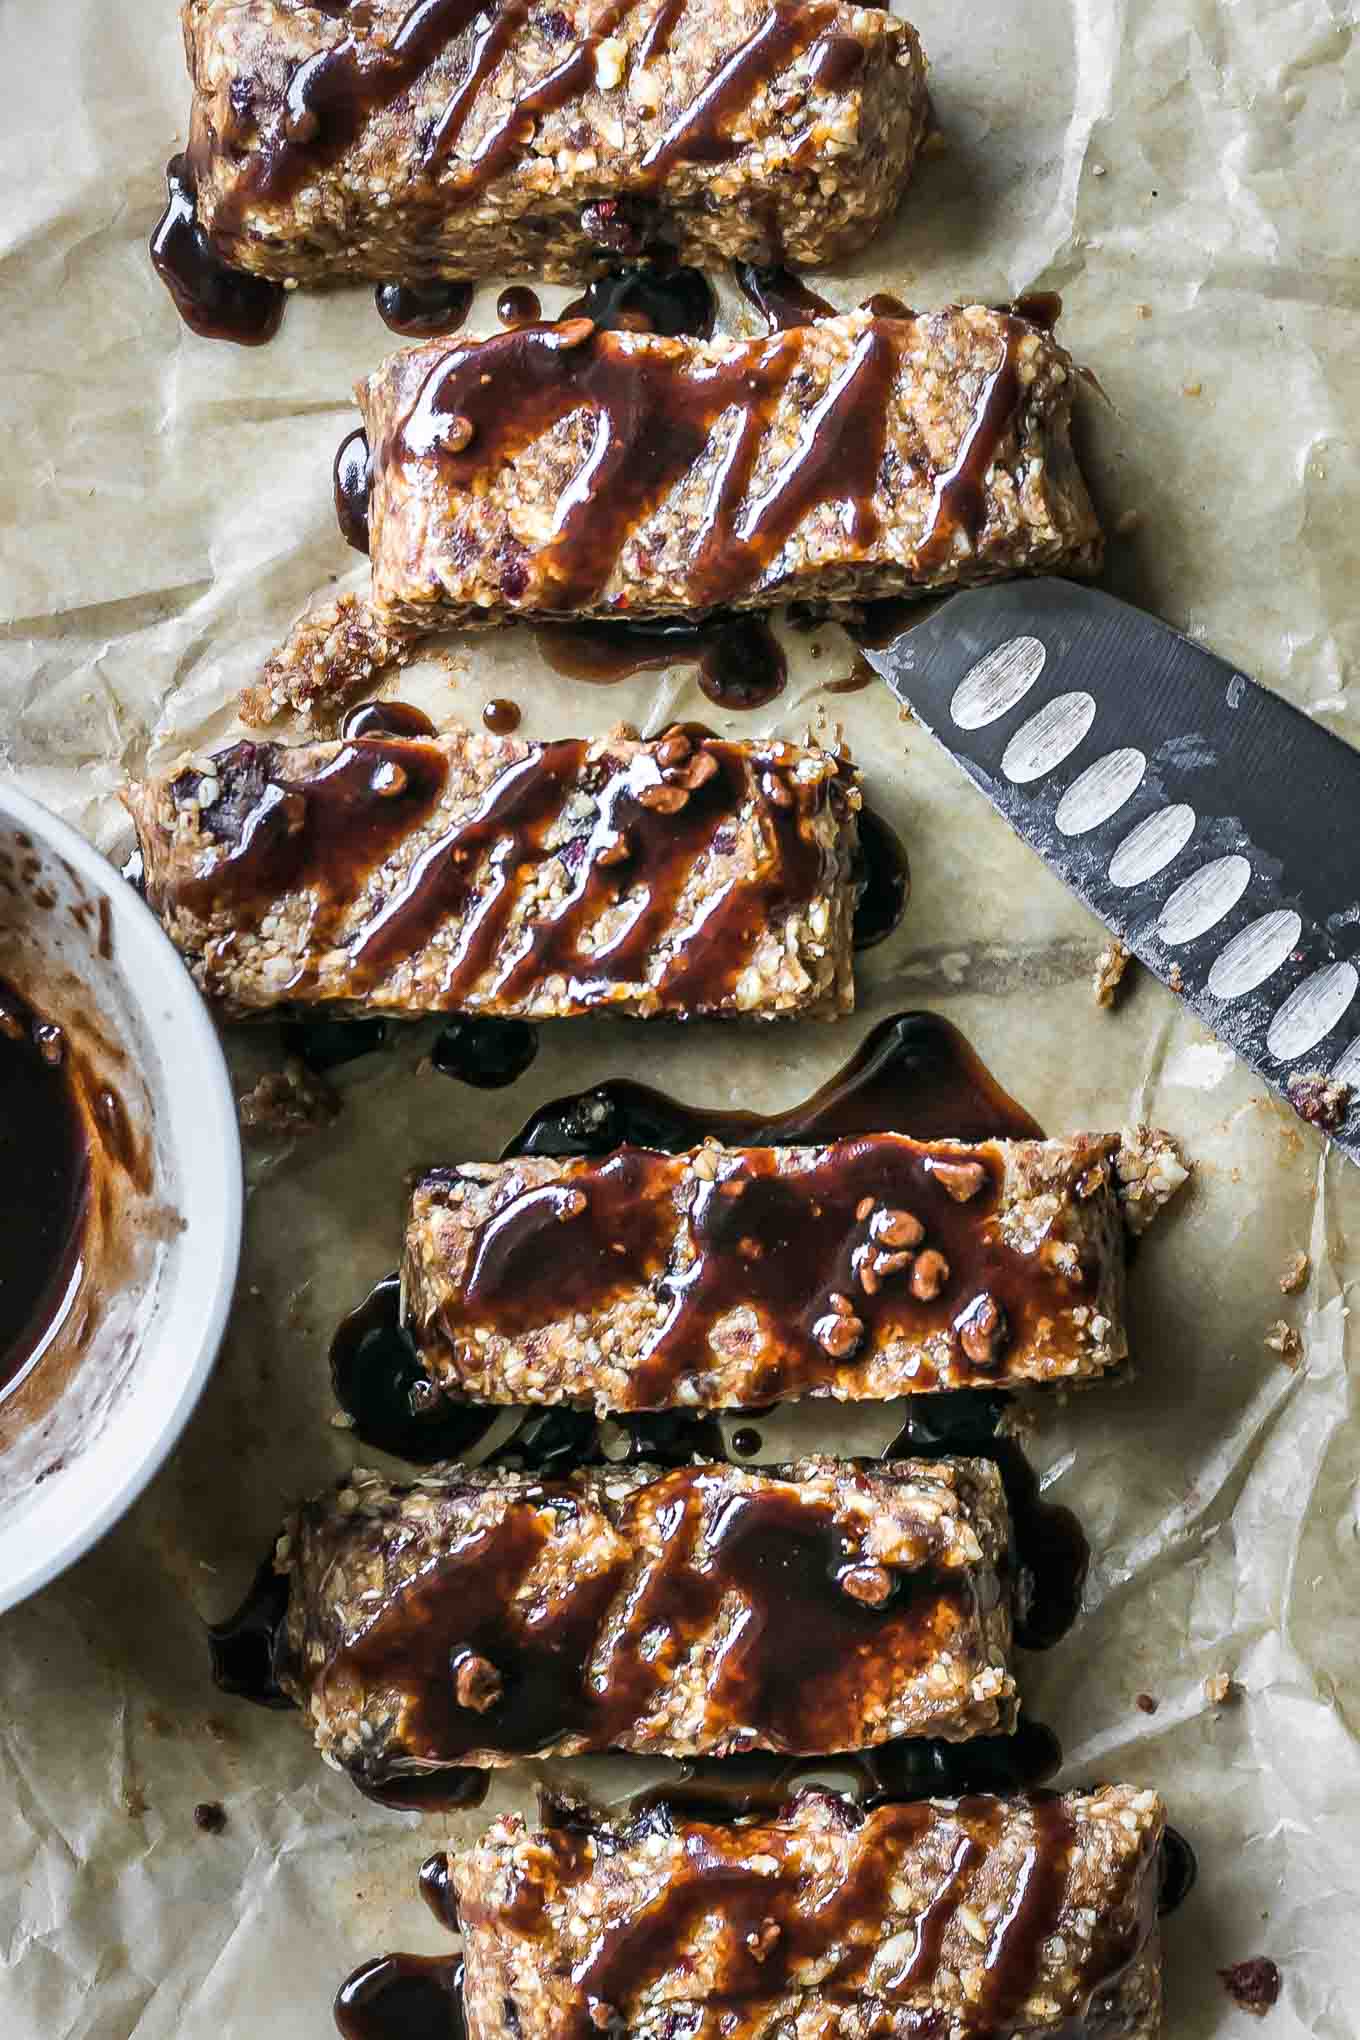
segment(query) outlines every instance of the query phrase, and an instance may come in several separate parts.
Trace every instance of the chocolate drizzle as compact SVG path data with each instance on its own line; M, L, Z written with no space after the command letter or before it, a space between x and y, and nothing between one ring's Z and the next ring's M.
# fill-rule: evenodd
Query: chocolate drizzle
M686 366L667 353L604 332L583 320L520 329L454 348L432 366L414 403L379 456L382 464L435 461L452 489L465 488L583 407L593 418L588 484L562 500L553 536L535 556L540 585L533 606L551 613L590 609L600 598L625 542L705 453L718 418L734 409L739 420L710 494L689 575L694 606L707 608L734 603L755 591L791 533L818 505L836 503L849 545L867 550L879 530L873 502L885 442L888 400L898 356L882 324L866 327L820 400L807 411L794 447L753 496L752 477L768 423L802 355L806 328L752 343L721 361ZM942 485L940 516L971 473L971 451L957 463L957 480ZM996 408L972 428L966 445L980 457Z
M86 1220L90 1205L91 1165L89 1136L62 1029L39 1014L12 984L0 978L0 1183L3 1187L3 1219L0 1223L0 1401L33 1370L72 1314L84 1271ZM135 1159L135 1148L119 1103L109 1091L90 1100L101 1142L128 1168Z
M526 1598L525 1583L552 1537L554 1516L572 1520L583 1505L578 1488L544 1481L495 1524L466 1533L331 1652L317 1687L402 1694L402 1761L447 1765L486 1749L529 1754L574 1735L596 1750L615 1746L654 1710L662 1692L733 1599L746 1611L708 1679L707 1712L733 1749L754 1742L799 1753L839 1747L861 1715L863 1679L891 1665L896 1682L918 1677L977 1620L978 1577L930 1564L889 1570L886 1595L870 1604L855 1591L864 1553L824 1498L787 1485L732 1491L726 1468L681 1468L646 1484L626 1506L619 1533L634 1557L616 1556L544 1603ZM465 1699L461 1670L476 1667L494 1681L485 1705ZM789 1678L788 1639L796 1635L807 1654L804 1677Z
M369 512L372 474L370 447L365 429L359 427L348 435L337 450L333 470L333 491L338 525L347 544L367 557L370 550Z
M854 948L860 952L876 946L893 933L904 916L910 893L910 868L905 846L892 828L873 808L862 807L858 819L857 897L854 924Z
M152 264L169 291L185 324L202 337L229 340L241 345L258 346L271 339L281 323L286 296L281 284L228 266L199 223L195 177L188 157L182 153L171 159L166 170L167 204L150 240Z
M402 881L384 895L365 895L371 872L435 811L447 782L447 755L433 742L368 733L369 725L313 771L286 778L279 747L243 742L212 760L216 797L201 813L202 828L226 848L211 870L177 885L177 902L206 917L228 907L237 931L253 931L283 894L308 888L314 902L307 957L280 994L296 1001L314 991L316 962L361 898L373 897L367 920L344 935L350 995L372 993L402 959L423 952L442 923L461 915L459 947L448 952L429 1010L457 1009L500 959L504 936L523 890L547 860L560 859L567 875L566 896L521 929L529 937L495 983L502 1002L524 997L548 974L562 972L574 1001L593 1003L615 985L636 983L699 858L732 837L736 816L751 806L768 848L758 877L731 881L672 959L655 989L663 1009L720 1009L768 919L834 882L834 865L812 833L811 821L825 801L840 798L839 780L813 785L790 776L779 744L754 750L673 730L659 751L639 751L626 763L590 759L584 739L533 745L509 760L474 808L435 833ZM625 926L588 951L582 939L624 894L636 904ZM585 832L565 841L562 820L584 790L592 797L594 818Z

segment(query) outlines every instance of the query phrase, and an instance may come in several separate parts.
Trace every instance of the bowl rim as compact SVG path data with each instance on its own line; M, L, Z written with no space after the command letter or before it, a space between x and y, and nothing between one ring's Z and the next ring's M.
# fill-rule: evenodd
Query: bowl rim
M156 1056L147 1078L173 1160L178 1202L191 1208L197 1222L186 1225L169 1289L157 1303L142 1346L162 1355L164 1365L141 1371L141 1358L98 1433L70 1462L76 1481L53 1479L48 1490L19 1504L14 1526L31 1555L8 1554L9 1531L0 1520L0 1615L42 1589L92 1549L142 1495L181 1437L210 1377L223 1338L239 1272L244 1210L243 1160L237 1111L226 1059L205 1002L174 946L139 893L86 837L4 775L0 775L0 822L29 832L38 844L65 859L85 885L110 902L116 958L132 946L138 971L122 970ZM165 1010L174 1039L168 1042L151 1007L153 996ZM192 1155L186 1140L185 1116L192 1119ZM55 1536L43 1534L49 1517Z

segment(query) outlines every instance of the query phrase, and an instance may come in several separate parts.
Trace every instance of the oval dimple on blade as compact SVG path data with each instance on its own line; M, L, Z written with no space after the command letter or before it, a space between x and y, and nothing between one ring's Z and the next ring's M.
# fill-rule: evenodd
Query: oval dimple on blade
M1111 752L1085 769L1063 795L1055 814L1055 825L1062 835L1077 836L1086 833L1107 821L1131 798L1145 776L1147 761L1142 750L1130 747Z
M1165 808L1147 817L1116 847L1107 870L1111 883L1123 890L1146 882L1164 870L1184 849L1195 829L1197 817L1190 805L1181 803Z
M1022 785L1037 781L1065 760L1082 742L1095 719L1096 703L1089 693L1078 691L1055 697L1026 721L1005 746L1000 768L1011 784Z
M1209 931L1236 905L1250 881L1251 869L1248 859L1239 854L1233 854L1201 867L1178 886L1164 905L1155 931L1166 946L1178 946L1196 939Z
M1213 997L1225 1000L1236 999L1257 988L1280 967L1298 942L1302 929L1302 918L1295 910L1276 910L1260 918L1238 933L1225 947L1213 965L1208 978L1208 991Z
M1360 974L1350 962L1335 962L1322 967L1295 989L1273 1018L1267 1036L1268 1053L1283 1062L1294 1060L1316 1046L1342 1018L1360 989Z
M997 646L976 664L957 687L951 701L950 714L956 726L965 730L982 729L1004 716L1028 693L1043 671L1046 658L1045 644L1031 636L1021 636Z

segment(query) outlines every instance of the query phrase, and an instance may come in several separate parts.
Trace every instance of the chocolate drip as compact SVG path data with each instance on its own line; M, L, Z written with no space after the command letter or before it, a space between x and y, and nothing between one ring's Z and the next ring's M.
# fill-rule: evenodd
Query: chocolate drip
M669 337L690 336L707 339L712 334L717 306L711 286L702 270L657 260L645 264L613 267L591 281L584 293L566 306L559 316L562 322L581 317L590 318L599 330L646 331Z
M496 309L498 319L508 328L533 323L541 319L541 305L536 293L528 285L508 286L498 297Z
M691 1009L725 1003L757 933L769 919L833 879L826 855L811 835L810 819L839 786L807 786L783 771L781 746L758 752L673 731L665 763L639 752L627 766L588 762L584 739L533 746L506 765L474 810L433 837L400 885L377 900L366 924L347 939L353 995L372 991L400 958L421 952L444 920L463 912L460 949L447 958L436 1006L457 1009L495 961L522 890L545 861L560 857L570 879L566 897L525 926L527 943L497 982L499 997L513 1001L553 971L569 976L576 997L602 996L613 984L636 982L699 857L729 840L738 814L750 806L770 848L767 876L730 885L672 960L657 989L668 1006ZM312 948L316 952L363 893L371 873L435 809L448 776L445 754L434 744L366 735L350 738L333 758L300 779L280 777L278 747L242 742L212 762L218 797L201 813L204 830L231 847L209 874L180 883L177 900L205 917L228 906L237 928L252 929L283 893L309 888L313 897ZM642 898L628 925L590 953L581 947L585 932L626 892ZM562 841L563 816L584 789L595 798L595 821L588 834ZM303 963L286 995L305 997L315 965Z
M400 1320L400 1278L395 1272L378 1283L356 1310L343 1319L332 1340L329 1356L332 1382L338 1403L353 1419L356 1433L366 1444L422 1465L460 1457L484 1436L498 1416L491 1407L462 1403L441 1394L430 1381Z
M72 1313L84 1268L86 1222L90 1204L91 1160L87 1128L62 1029L41 1016L12 984L0 978L0 1183L3 1187L3 1221L0 1225L0 1401L32 1371ZM110 1091L92 1099L99 1136L115 1157L135 1169L141 1166L121 1106Z
M367 434L362 426L347 435L337 451L333 469L333 490L337 521L342 535L349 546L367 557L370 549L369 510L372 477L371 456Z
M429 1856L421 1866L418 1882L419 1891L437 1922L456 1934L459 1928L456 1898L452 1885L448 1852L440 1849Z
M427 1813L469 1810L482 1804L490 1787L490 1773L477 1767L452 1765L417 1773L397 1774L375 1781L356 1774L354 1781L367 1798L387 1809Z
M766 321L767 330L772 333L835 315L836 307L814 291L795 273L782 266L763 266L741 261L733 263L734 277L742 293Z
M303 1019L282 1021L280 1028L281 1043L286 1053L298 1057L312 1074L323 1074L388 1046L390 1024L385 1018L356 1018L349 1019Z
M1157 1911L1163 1917L1179 1909L1195 1886L1198 1876L1198 1862L1193 1846L1178 1829L1168 1826L1164 1833L1161 1854Z
M273 1709L288 1709L296 1705L277 1682L277 1662L289 1601L289 1579L275 1571L272 1554L262 1562L237 1613L220 1624L210 1625L207 1630L213 1679L221 1690Z
M522 712L518 704L511 699L495 698L485 704L482 713L483 725L494 734L508 735L517 730L522 719Z
M710 1469L681 1468L644 1490L649 1531L647 1562L620 1615L621 1559L573 1583L572 1590L525 1618L521 1588L550 1538L546 1512L573 1516L581 1504L575 1489L546 1483L525 1498L540 1503L466 1537L373 1617L363 1633L334 1650L322 1679L402 1693L405 1749L419 1760L446 1764L483 1746L529 1754L566 1734L581 1734L594 1747L608 1747L645 1715L732 1595L747 1613L715 1673L708 1700L714 1715L773 1744L795 1752L835 1747L848 1712L856 1712L862 1665L889 1662L903 1679L920 1673L973 1617L976 1582L929 1566L892 1572L888 1598L870 1606L846 1582L861 1559L827 1501L794 1489L735 1494L719 1508ZM458 1669L477 1660L495 1669L497 1694L480 1713L459 1702ZM795 1634L815 1670L797 1681L788 1677L788 1639ZM606 1651L601 1650L604 1616L613 1610Z
M904 302L894 294L887 292L877 292L862 301L862 307L876 317L902 319L910 319L917 315Z
M228 266L198 221L196 182L189 158L182 153L171 159L166 169L167 205L151 237L150 253L153 266L170 293L185 324L202 337L222 339L257 347L271 339L281 323L286 296L281 284Z
M857 897L854 921L854 948L860 952L878 945L893 933L903 918L910 894L910 869L905 845L886 821L868 806L862 808L858 818L858 842Z
M676 27L688 0L663 0L638 45L636 64L639 69L648 67L668 50Z
M378 285L375 290L375 306L384 324L392 331L405 337L416 338L450 334L461 328L467 318L475 293L475 282L448 278L435 278L420 282L395 282Z
M798 524L823 503L838 503L849 545L867 550L879 529L873 499L885 443L888 398L898 357L882 326L868 327L822 398L807 414L795 446L753 496L752 478L767 424L801 358L804 328L753 344L736 356L689 373L661 350L636 348L577 319L564 324L525 328L455 349L435 364L382 460L437 460L452 487L465 487L583 407L596 418L588 488L561 511L555 533L538 557L544 588L537 606L554 610L589 609L600 598L626 540L705 454L717 419L735 407L738 425L709 498L691 572L695 602L706 609L749 597ZM963 455L941 501L952 503L967 479ZM966 445L980 447L986 432L976 423Z
M395 1952L366 1962L344 1982L334 2001L334 2024L345 2040L464 2040L463 1967L461 1956L425 1957Z

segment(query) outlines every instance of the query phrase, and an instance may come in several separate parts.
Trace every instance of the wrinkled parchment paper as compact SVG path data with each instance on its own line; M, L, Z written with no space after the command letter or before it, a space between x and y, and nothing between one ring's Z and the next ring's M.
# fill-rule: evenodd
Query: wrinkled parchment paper
M1035 1448L1055 1494L1081 1511L1095 1552L1083 1621L1056 1650L1023 1666L1030 1709L1060 1732L1072 1781L1124 1777L1159 1787L1200 1853L1200 1886L1168 1931L1169 2033L1183 2040L1257 2032L1221 1991L1215 1968L1264 1952L1280 1963L1284 1991L1263 2032L1345 2040L1360 2027L1360 1702L1352 1375L1360 1181L1145 975L1111 1015L1090 997L1099 930L882 694L827 695L851 656L830 626L794 643L795 680L769 712L716 716L684 670L603 691L553 680L521 634L453 643L454 668L425 667L401 691L471 720L491 694L517 698L533 736L698 716L741 734L840 724L912 850L915 896L904 927L861 966L861 1013L838 1028L662 1033L626 1023L561 1026L514 1089L486 1094L415 1070L427 1034L340 1073L346 1108L333 1131L255 1155L242 1286L223 1361L180 1450L133 1514L78 1569L0 1624L0 2032L17 2040L325 2040L333 1988L367 1954L441 1944L413 1889L416 1866L451 1823L374 1809L316 1760L298 1721L223 1698L209 1684L200 1624L230 1609L289 1501L356 1457L332 1413L323 1356L335 1320L396 1257L404 1172L415 1163L489 1155L541 1099L616 1074L646 1075L691 1098L774 1105L806 1094L886 1012L929 1004L960 1023L1004 1082L1054 1131L1149 1117L1176 1130L1199 1160L1194 1188L1138 1259L1135 1382L1046 1406ZM1109 393L1086 404L1087 467L1113 526L1109 583L1204 639L1355 741L1360 365L1354 174L1357 10L1339 0L982 0L971 8L917 0L947 148L923 165L899 223L854 274L821 280L841 304L886 287L921 305L1056 286L1067 300L1062 334ZM0 137L3 294L0 766L115 852L128 840L113 794L122 774L228 732L234 695L310 594L351 569L330 509L329 460L351 417L348 388L391 344L366 291L291 302L281 339L261 353L200 342L182 329L144 254L188 106L173 0L0 0L9 85ZM233 1049L242 1082L278 1058L268 1029ZM1297 1372L1263 1342L1281 1316L1304 1335ZM1313 1259L1306 1290L1284 1298L1277 1280L1296 1249ZM194 1827L194 1803L220 1798L229 1818L221 1837ZM1202 1689L1220 1670L1238 1685L1221 1708ZM472 330L490 330L494 290L479 297Z

